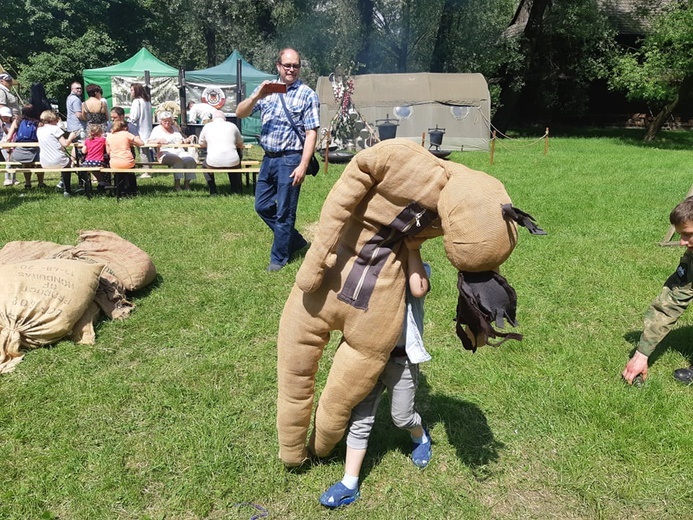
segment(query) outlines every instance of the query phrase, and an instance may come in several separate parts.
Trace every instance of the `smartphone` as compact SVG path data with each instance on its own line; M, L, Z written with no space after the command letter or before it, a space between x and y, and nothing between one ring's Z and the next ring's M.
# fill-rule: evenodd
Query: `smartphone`
M267 92L274 93L286 93L287 91L286 85L281 83L269 83L264 87Z

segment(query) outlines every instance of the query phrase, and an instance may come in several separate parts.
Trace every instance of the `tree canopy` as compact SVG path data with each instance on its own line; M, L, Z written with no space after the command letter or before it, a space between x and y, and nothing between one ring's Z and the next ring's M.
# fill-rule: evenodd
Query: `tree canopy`
M20 79L24 93L33 81L43 82L49 95L63 101L73 80L81 77L83 70L111 65L127 59L144 46L169 65L191 70L217 65L236 48L257 68L272 72L278 49L289 45L300 51L305 64L301 77L310 84L342 64L354 63L354 73L421 72L481 72L489 81L497 114L493 122L504 128L510 123L520 93L545 110L544 118L560 113L578 114L585 109L587 88L594 78L606 76L614 50L614 29L600 6L608 0L169 0L164 7L153 0L16 0L0 9L0 64ZM689 0L671 0L678 8L667 10L639 52L620 55L612 77L612 87L626 90L630 96L669 104L691 70L691 26Z

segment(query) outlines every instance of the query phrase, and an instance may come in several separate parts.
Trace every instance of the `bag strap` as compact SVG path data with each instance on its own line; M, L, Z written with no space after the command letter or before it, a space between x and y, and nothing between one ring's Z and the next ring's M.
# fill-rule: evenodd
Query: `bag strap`
M304 140L301 135L296 125L291 117L289 113L284 99L284 95L280 93L279 95L282 106L288 121L301 142L302 148L304 147Z

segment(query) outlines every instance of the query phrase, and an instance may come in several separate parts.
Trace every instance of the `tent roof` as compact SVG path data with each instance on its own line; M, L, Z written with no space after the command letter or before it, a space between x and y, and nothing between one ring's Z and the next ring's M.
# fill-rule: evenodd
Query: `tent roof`
M430 103L436 103L465 106L476 106L491 101L487 84L483 75L478 73L401 73L399 74L373 74L353 76L354 84L353 102L358 109L370 107L407 106ZM319 77L317 85L317 93L321 103L336 110L337 106L330 81L327 77Z
M149 71L152 76L161 77L174 77L178 76L178 70L168 65L157 58L149 51L144 47L130 58L120 63L102 68L84 70L84 75L93 74L101 74L117 76L142 76L145 70Z
M238 58L242 60L242 79L245 81L253 81L260 82L266 79L272 79L276 77L276 74L269 74L259 70L249 64L236 49L228 58L218 65L210 68L185 72L185 78L189 81L204 83L223 84L236 84L236 71Z

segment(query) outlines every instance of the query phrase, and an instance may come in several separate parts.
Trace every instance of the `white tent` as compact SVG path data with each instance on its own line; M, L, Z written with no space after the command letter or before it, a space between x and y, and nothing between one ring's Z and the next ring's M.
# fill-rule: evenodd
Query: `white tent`
M396 119L398 124L396 136L420 142L424 133L427 143L429 139L428 130L437 127L445 130L441 148L452 150L489 150L490 96L487 83L482 74L442 73L404 73L400 74L377 74L353 76L354 84L352 102L359 114L374 128L377 120ZM332 85L328 77L319 77L316 89L321 102L320 121L322 129L328 128L339 108L334 96Z

